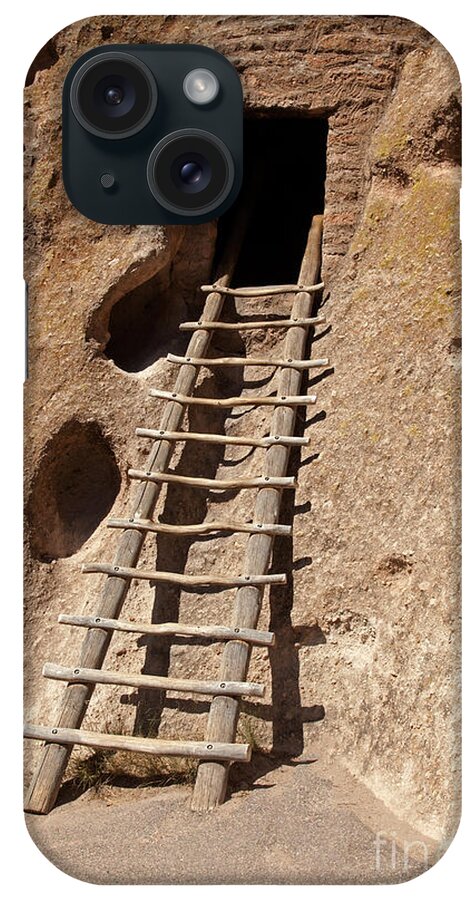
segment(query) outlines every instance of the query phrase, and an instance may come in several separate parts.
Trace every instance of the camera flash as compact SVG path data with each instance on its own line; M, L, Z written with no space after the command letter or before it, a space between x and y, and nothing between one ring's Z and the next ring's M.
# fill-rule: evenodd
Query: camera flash
M194 69L186 75L183 84L183 89L186 97L193 103L199 105L203 105L211 103L216 97L219 91L219 82L214 73L206 69Z

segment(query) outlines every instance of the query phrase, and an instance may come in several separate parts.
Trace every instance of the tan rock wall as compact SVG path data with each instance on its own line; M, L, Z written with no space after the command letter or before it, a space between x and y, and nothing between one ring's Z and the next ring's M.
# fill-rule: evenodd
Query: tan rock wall
M322 740L400 816L433 837L447 838L454 827L457 804L458 515L459 265L458 219L459 83L452 59L430 35L407 20L382 17L232 17L183 19L158 17L100 17L73 25L53 38L27 91L27 276L30 287L30 376L26 391L27 501L31 521L61 515L63 497L48 497L52 437L80 429L85 450L76 467L88 458L88 422L98 428L113 455L122 482L111 511L123 516L133 493L125 472L145 459L149 443L134 436L134 425L157 425L161 408L146 393L151 386L171 387L175 373L162 356L140 372L124 372L104 356L110 310L127 293L149 280L161 296L160 325L171 340L177 323L197 302L195 287L209 276L214 247L215 225L184 228L104 227L82 219L65 198L60 174L60 99L63 77L78 55L99 44L144 41L208 43L228 56L241 73L248 111L264 115L281 111L329 118L323 270L329 332L313 346L332 359L334 374L316 382L324 419L310 412L307 431L313 443L302 454L295 510L289 497L286 511L294 520L293 543L276 542L276 569L289 570L291 584L265 598L261 624L275 628L278 642L271 654L254 650L250 676L269 685L264 703L245 702L241 728L253 732L264 745L285 752L317 751ZM27 718L50 723L63 689L40 678L43 661L75 663L82 635L55 624L59 612L93 611L102 578L79 575L84 560L111 559L117 536L101 524L71 556L47 559L27 540ZM163 711L126 690L99 687L85 721L94 728L156 728L161 714L161 735L202 735L208 704L170 696ZM226 622L233 596L180 595L171 587L155 592L146 583L133 585L123 614L139 619L181 617L185 620ZM246 536L181 545L175 540L148 541L142 565L202 572L239 570ZM204 514L250 515L254 496L248 491L222 504L174 487L161 502L176 521L199 521ZM178 469L211 477L258 471L260 454L227 453L226 461L211 450L184 450ZM115 635L107 665L163 673L167 668L169 648ZM170 650L170 673L212 676L218 672L221 645L195 648L177 642ZM231 369L227 377L204 374L200 389L218 394L240 392L241 376ZM236 421L236 433L264 430L268 415L261 408ZM71 471L68 444L53 447L57 467ZM246 350L268 349L270 338L246 337ZM190 416L194 431L211 424L199 409ZM102 473L103 456L91 452L91 467Z

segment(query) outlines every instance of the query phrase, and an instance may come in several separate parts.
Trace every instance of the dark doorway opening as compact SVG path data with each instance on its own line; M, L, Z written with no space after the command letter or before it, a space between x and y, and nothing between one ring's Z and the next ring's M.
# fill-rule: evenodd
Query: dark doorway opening
M326 152L328 125L326 119L310 118L278 117L265 119L249 119L245 124L245 178L244 191L248 191L251 207L249 223L233 278L234 285L247 285L296 283L312 216L324 212L326 164ZM226 242L233 216L233 209L220 220L217 247L217 257Z

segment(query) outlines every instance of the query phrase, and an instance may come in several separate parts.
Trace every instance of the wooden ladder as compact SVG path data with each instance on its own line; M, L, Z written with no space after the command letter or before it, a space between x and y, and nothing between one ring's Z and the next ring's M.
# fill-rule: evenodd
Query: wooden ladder
M264 685L246 681L252 646L272 646L275 635L257 629L265 585L286 582L285 574L269 574L274 536L291 534L290 526L279 524L281 490L296 488L296 480L286 475L290 447L310 443L308 438L294 436L296 407L316 403L316 396L299 394L303 370L328 366L328 359L305 360L304 356L310 327L325 321L312 313L314 296L324 285L316 283L321 259L322 216L313 217L297 284L239 288L229 287L247 221L239 215L215 283L201 288L207 294L200 321L181 323L180 330L193 332L185 357L168 354L168 359L180 366L174 391L150 390L151 395L167 401L159 429L137 428L137 434L154 440L146 469L129 469L129 476L140 483L130 517L109 520L108 526L122 531L113 563L84 564L83 573L104 573L106 579L96 615L59 615L59 623L87 628L77 668L46 664L42 675L67 682L61 711L55 727L26 724L24 737L45 742L26 798L25 811L47 814L54 805L73 745L200 759L191 808L204 811L222 803L225 797L229 768L234 761L250 761L251 746L235 742L241 696L264 696ZM96 683L209 695L211 699L205 741L178 741L90 732L80 728ZM104 670L102 666L114 631L160 636L186 636L225 642L218 681L189 680ZM177 583L185 590L200 586L212 589L236 588L233 617L229 625L187 625L177 622L154 624L130 622L119 618L132 579ZM136 568L147 533L189 535L239 531L249 535L241 574L225 576L189 575ZM178 483L201 489L258 488L252 523L217 521L177 526L153 521L154 510L163 484ZM193 441L266 448L264 468L258 477L217 480L175 474L167 471L177 441ZM213 400L192 395L200 367L232 365L274 366L280 370L277 396L241 396ZM179 431L186 407L195 404L229 408L261 405L274 407L267 437L243 437ZM208 358L206 354L214 330L248 330L267 328L287 329L283 357L274 359L240 357ZM263 297L288 294L293 300L290 318L232 323L220 322L220 315L227 297Z

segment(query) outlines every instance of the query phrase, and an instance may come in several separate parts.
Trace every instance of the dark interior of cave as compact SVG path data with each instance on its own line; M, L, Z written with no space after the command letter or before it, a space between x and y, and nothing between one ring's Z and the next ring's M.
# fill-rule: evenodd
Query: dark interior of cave
M324 212L324 197L326 166L327 119L277 117L271 118L248 119L245 123L244 147L245 175L244 191L251 206L249 223L234 275L233 285L245 285L296 283L300 265L312 216ZM236 212L235 207L220 220L217 244L217 260L226 241Z

